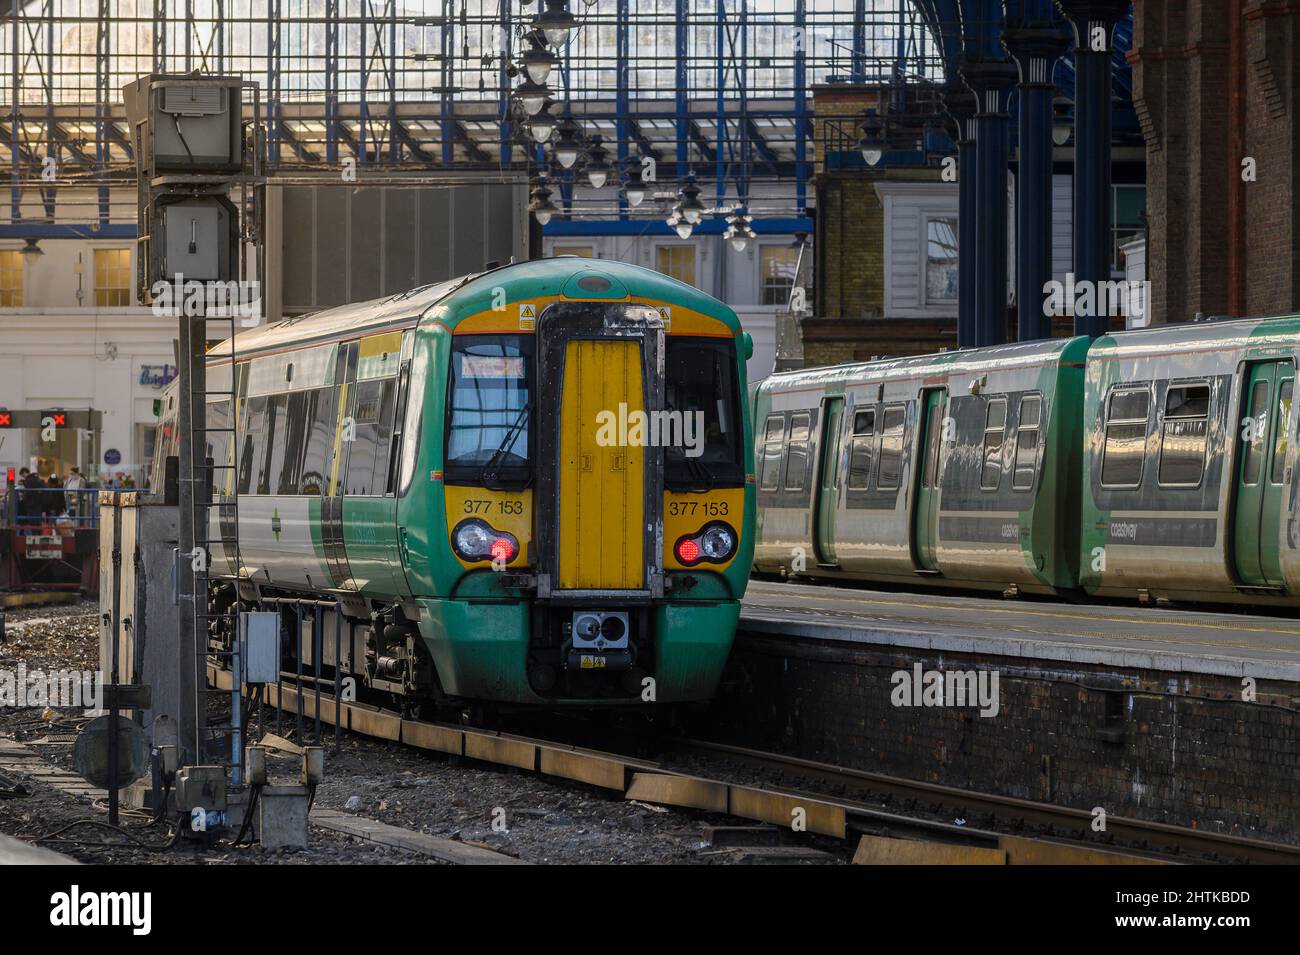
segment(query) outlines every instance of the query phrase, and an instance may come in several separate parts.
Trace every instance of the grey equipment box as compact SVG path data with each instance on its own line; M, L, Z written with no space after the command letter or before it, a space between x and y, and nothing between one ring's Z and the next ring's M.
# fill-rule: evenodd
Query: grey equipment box
M153 724L160 715L180 720L178 609L176 601L176 552L178 532L178 507L161 504L134 492L101 491L100 496L100 620L99 659L105 682L114 680L111 649L114 630L118 635L117 683L150 685L152 692L151 707L135 714L151 744L156 744Z

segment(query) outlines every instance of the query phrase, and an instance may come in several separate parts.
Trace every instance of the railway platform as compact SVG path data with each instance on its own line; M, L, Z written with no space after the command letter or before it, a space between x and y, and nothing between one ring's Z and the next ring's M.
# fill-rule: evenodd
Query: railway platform
M945 594L889 592L755 580L749 585L741 620L748 634L780 634L866 646L896 647L1143 670L1272 680L1300 685L1300 620L1283 617L1137 606L1079 605L1023 599L1017 601Z
M715 737L810 759L992 793L1070 806L1093 813L1102 825L1107 814L1293 843L1300 839L1300 717L1300 621L1279 616L1160 607L1107 605L900 592L755 580L747 592L736 642L710 721Z

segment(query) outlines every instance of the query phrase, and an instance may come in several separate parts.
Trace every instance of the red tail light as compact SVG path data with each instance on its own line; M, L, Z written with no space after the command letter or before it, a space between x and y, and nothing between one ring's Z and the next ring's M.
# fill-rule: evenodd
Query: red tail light
M684 539L678 542L676 549L679 561L684 564L690 564L695 562L700 557L700 552L698 544L693 539Z
M515 556L515 547L508 538L499 537L492 542L490 549L491 556L494 560L509 561Z

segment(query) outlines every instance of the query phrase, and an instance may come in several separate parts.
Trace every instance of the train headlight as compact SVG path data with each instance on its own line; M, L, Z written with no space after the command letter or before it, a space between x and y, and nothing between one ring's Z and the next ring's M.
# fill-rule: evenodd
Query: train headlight
M716 522L705 526L701 531L679 538L674 547L675 555L679 563L685 566L691 566L701 562L723 563L729 560L735 553L737 536L735 530L725 523Z
M735 550L735 536L731 529L724 525L717 524L708 528L700 537L700 548L705 557L712 560L726 560Z
M519 551L517 539L513 535L496 530L481 520L472 519L463 521L454 528L452 535L452 546L456 554L468 563L486 560L500 560L508 563L516 557Z

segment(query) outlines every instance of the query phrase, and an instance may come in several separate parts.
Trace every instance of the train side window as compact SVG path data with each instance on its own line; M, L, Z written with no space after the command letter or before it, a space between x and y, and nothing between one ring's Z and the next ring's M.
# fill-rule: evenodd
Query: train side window
M980 485L982 490L991 491L997 490L1000 484L1002 471L1002 455L1005 435L1007 408L1007 400L1003 398L996 398L989 401L986 412L986 421L983 435Z
M805 488L809 461L810 414L806 413L796 413L791 416L789 441L786 446L786 466L785 491L800 491Z
M1137 488L1141 483L1150 405L1150 390L1146 387L1117 389L1111 393L1108 404L1101 472L1101 485L1110 488Z
M1277 485L1282 484L1285 470L1285 462L1287 450L1287 431L1292 401L1293 379L1286 379L1279 384L1278 415L1276 430L1276 438L1270 472L1270 483Z
M851 490L866 490L869 486L875 430L876 409L855 412L853 419L853 432L851 440L849 472L847 488Z
M781 448L785 430L784 415L775 414L768 417L765 422L764 441L760 466L760 490L767 491L777 490L779 480Z
M1033 487L1038 465L1039 439L1041 420L1041 397L1037 395L1027 395L1020 399L1017 430L1015 463L1013 475L1013 489L1019 491L1028 490Z
M308 393L305 423L306 444L298 486L294 493L319 496L324 493L337 425L337 403L338 389L333 386L314 390Z
M247 400L248 417L239 458L238 494L245 495L252 492L253 471L262 446L262 439L266 421L267 397L259 396Z
M263 496L279 492L279 477L283 468L287 429L287 412L288 394L269 396L267 406L267 422L264 432L265 439L262 449L261 460L256 493Z
M1209 384L1170 385L1167 393L1161 437L1161 448L1157 477L1159 486L1191 488L1200 486L1204 471L1208 436Z
M883 410L877 484L878 490L895 490L900 486L906 412L904 405L890 405Z
M308 424L309 392L299 391L288 395L286 414L286 432L284 444L283 466L279 474L277 493L283 495L293 495L299 493L299 482L303 467L306 439L308 435Z
M396 380L392 378L364 380L357 384L353 416L355 431L349 450L345 486L347 495L377 496L383 494L387 483L387 469L389 461L389 443L392 437L396 394Z
M1242 482L1248 485L1258 484L1263 449L1264 435L1259 428L1254 428L1254 438L1245 444ZM1259 381L1253 386L1250 403L1250 416L1255 422L1266 421L1269 397L1269 384L1264 381Z

